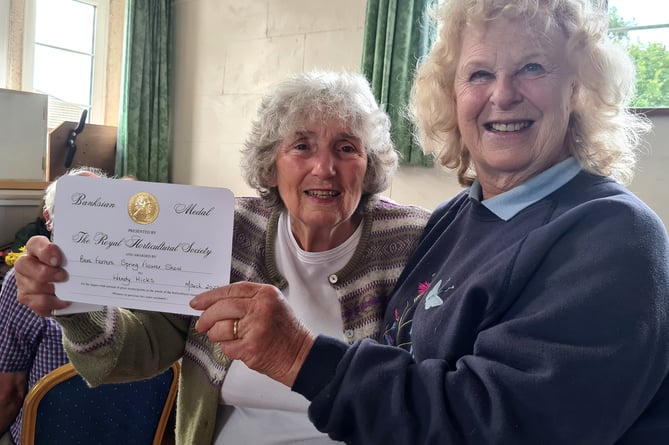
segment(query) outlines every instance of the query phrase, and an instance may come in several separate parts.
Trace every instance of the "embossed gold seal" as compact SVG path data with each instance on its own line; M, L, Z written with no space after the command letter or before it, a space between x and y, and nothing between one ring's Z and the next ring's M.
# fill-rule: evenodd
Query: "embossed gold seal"
M131 197L128 203L128 213L132 220L140 224L149 224L156 220L159 213L159 204L155 196L147 192L139 192Z

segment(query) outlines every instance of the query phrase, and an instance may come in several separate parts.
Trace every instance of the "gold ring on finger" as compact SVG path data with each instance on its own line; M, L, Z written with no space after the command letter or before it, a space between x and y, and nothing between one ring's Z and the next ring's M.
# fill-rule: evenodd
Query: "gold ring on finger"
M233 323L233 340L237 340L238 338L238 327L239 319L235 319Z

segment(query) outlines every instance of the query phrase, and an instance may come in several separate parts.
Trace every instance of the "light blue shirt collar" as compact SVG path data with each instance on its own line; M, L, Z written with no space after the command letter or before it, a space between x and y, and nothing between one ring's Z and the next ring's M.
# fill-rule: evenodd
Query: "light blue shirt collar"
M576 158L570 157L510 190L480 202L501 219L507 221L524 209L547 196L570 181L580 172L581 168ZM480 201L482 194L481 186L477 178L470 188L469 197Z

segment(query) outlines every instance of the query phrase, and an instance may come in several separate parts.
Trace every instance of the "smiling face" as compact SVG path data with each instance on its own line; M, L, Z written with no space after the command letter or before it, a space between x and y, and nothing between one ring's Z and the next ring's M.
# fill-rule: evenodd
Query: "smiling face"
M516 186L570 156L564 142L570 115L575 97L575 83L566 56L566 37L556 28L544 33L534 29L522 19L510 19L501 17L490 22L483 28L465 28L455 80L455 88L458 123L464 143L469 151L486 199Z
M308 251L323 251L336 247L347 239L356 229L361 219L355 212L362 197L364 180L367 167L367 154L360 139L351 134L351 130L336 120L310 120L302 128L284 139L278 149L276 161L276 183L280 196L289 212L292 232L302 248Z

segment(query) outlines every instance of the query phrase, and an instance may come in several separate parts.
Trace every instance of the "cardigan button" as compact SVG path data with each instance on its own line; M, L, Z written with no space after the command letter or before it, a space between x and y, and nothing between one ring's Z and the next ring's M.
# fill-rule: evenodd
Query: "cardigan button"
M336 284L338 281L338 276L336 274L332 274L328 276L328 281L332 284Z
M354 337L354 331L351 329L346 329L344 333L347 338L350 339Z

